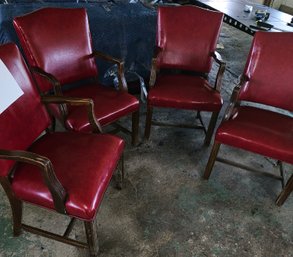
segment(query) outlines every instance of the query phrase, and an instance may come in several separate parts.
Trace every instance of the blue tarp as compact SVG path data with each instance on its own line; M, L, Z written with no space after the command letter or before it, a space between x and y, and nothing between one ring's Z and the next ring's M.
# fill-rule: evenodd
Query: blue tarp
M86 8L88 13L93 42L94 50L101 51L121 59L125 61L126 70L131 69L144 77L148 77L153 51L153 47L155 43L156 25L156 11L148 8L139 3L134 4L107 2L88 3L60 2L31 3L22 1L18 3L0 4L0 44L8 42L14 42L19 45L17 37L12 24L13 18L43 7L63 7L78 8L82 7ZM109 68L109 64L99 63L100 77L102 79L104 72Z

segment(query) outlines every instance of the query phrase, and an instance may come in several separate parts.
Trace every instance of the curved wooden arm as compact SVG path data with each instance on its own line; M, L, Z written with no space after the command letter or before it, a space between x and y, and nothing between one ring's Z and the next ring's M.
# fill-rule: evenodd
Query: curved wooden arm
M223 75L226 67L226 63L224 62L223 61L221 55L217 52L216 51L212 53L212 56L213 58L219 65L218 73L217 74L214 88L218 91L220 92L221 88Z
M51 103L58 104L67 104L75 106L87 106L88 114L88 119L92 127L93 131L94 132L98 133L102 133L102 129L100 124L98 120L96 118L94 112L94 103L92 99L84 98L67 97L61 96L44 96L42 97L41 98L42 102L46 104L53 104Z
M248 81L249 81L249 78L247 76L243 75L242 74L238 83L233 90L230 100L229 106L227 108L224 115L223 120L224 121L230 119L234 112L235 107L240 104L239 103L238 98L241 87Z
M61 83L58 81L56 77L51 74L46 72L42 69L38 67L30 67L30 71L31 69L32 73L35 73L44 78L48 81L53 85L54 94L60 96L62 96L63 95L61 87ZM62 122L64 125L65 117L66 117L68 113L67 106L64 104L60 104L59 107L59 111L61 112L62 118ZM39 90L39 91L42 96L42 93L40 89Z
M97 51L93 51L92 56L93 57L97 57L110 62L114 63L118 65L121 63L123 63L123 61L121 61L121 60L114 57L106 54L102 52Z
M149 84L149 88L150 88L154 87L155 81L156 83L157 71L158 73L157 68L157 58L152 58L151 70Z
M152 60L151 69L150 77L149 86L151 89L154 85L156 80L157 74L159 71L158 67L157 66L157 62L158 56L162 50L163 49L157 46L154 47L154 52Z
M55 95L63 95L62 93L61 84L56 77L49 73L48 73L42 69L38 67L30 67L30 70L34 73L35 73L49 81L53 86L54 91Z
M91 57L100 58L106 61L111 62L117 65L118 67L118 75L119 85L119 89L123 91L128 91L127 83L125 78L124 71L124 62L118 59L111 56L98 51L94 51L91 56Z
M0 158L3 159L10 160L27 163L39 167L43 177L44 181L48 188L52 196L55 208L59 212L65 214L66 212L64 203L66 199L67 194L65 190L57 178L54 171L53 166L50 160L46 157L30 152L24 151L0 150Z

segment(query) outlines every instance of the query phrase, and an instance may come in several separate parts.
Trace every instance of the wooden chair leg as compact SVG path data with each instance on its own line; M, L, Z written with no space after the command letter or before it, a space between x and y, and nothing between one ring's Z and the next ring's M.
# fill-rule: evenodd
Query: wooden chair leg
M212 136L217 122L217 117L218 119L219 112L213 112L210 120L208 128L205 139L205 142L204 142L206 146L209 146L211 141Z
M216 142L215 142L212 149L207 165L203 176L204 179L208 180L209 178L213 167L221 144Z
M146 120L145 129L145 133L144 135L145 139L149 139L150 135L151 128L152 118L153 111L153 107L152 107L148 105L147 109Z
M22 201L16 198L12 192L10 183L8 179L9 178L2 178L0 181L1 184L3 188L6 193L10 203L12 212L13 222L13 235L15 236L19 236L21 232L22 222L22 212L23 206Z
M124 185L125 174L124 169L124 156L123 153L119 162L118 168L118 172L117 176L118 174L117 183L117 187L120 191L123 187Z
M13 235L15 236L19 236L21 232L22 222L22 213L23 205L21 201L17 199L16 198L12 204L10 200L12 210L13 218Z
M283 204L286 200L293 190L293 176L292 174L288 181L286 185L276 200L276 204L279 206L283 205Z
M55 132L56 130L56 122L57 124L56 119L55 117L52 117L52 121L51 126L52 131Z
M277 164L279 167L280 175L282 179L281 181L282 187L283 190L285 186L285 180L284 171L283 164L282 162L278 160L277 163Z
M132 114L132 144L133 146L137 145L138 141L139 125L139 111L137 111Z
M86 233L87 241L89 249L90 257L97 257L98 255L99 248L98 243L97 231L96 226L94 221L89 221L91 222L85 221L84 220L84 224Z

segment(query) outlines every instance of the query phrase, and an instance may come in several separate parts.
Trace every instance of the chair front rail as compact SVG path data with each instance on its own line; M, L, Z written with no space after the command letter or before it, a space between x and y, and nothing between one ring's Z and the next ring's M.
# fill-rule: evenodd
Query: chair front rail
M157 120L152 120L151 124L155 126L173 127L181 128L196 129L200 129L204 131L206 134L206 129L203 125L199 125L183 124L177 124L165 122L155 121Z
M24 230L29 232L35 234L48 238L53 239L57 241L71 245L82 248L89 248L88 244L86 243L71 239L65 236L63 236L53 233L47 231L34 227L25 224L21 224L21 226Z
M221 157L216 157L216 161L227 164L231 166L232 166L246 170L252 172L254 172L255 175L261 176L265 175L265 176L273 178L281 181L283 185L283 177L279 175L277 175L267 172L242 164L229 160L225 159Z

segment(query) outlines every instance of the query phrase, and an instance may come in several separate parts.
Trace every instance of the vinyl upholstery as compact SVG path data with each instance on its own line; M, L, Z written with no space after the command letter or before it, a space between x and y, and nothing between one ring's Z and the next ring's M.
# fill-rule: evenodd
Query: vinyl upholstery
M244 73L249 79L249 81L242 89L239 96L239 100L242 100L260 103L288 110L292 112L293 110L293 104L292 97L293 93L292 80L293 36L293 34L289 32L281 32L283 33L273 32L268 33L262 32L257 32L254 38L252 46L249 54Z
M293 36L293 33L271 33L257 32L254 38L250 52L247 61L244 73L248 79L241 88L238 97L238 101L243 101L261 104L267 106L276 107L288 111L293 111L293 103L292 98L293 92L292 81ZM242 106L236 108L229 120L223 122L216 133L216 141L225 144L251 151L266 156L293 164L293 118L286 114L286 112L281 113L274 111L274 107L270 109L257 106L253 107L246 106Z
M153 106L167 107L187 109L195 110L216 111L220 111L223 102L220 93L217 91L212 89L207 80L201 77L195 76L191 76L180 74L175 74L173 75L163 75L158 77L156 82L156 86L150 91L148 98L149 104Z
M56 77L63 87L81 80L88 80L88 78L96 78L98 74L98 70L94 58L90 57L93 51L92 46L92 42L86 10L83 8L43 8L14 19L14 26L28 62L32 66L37 66ZM67 96L89 98L94 100L95 107L95 115L102 125L106 125L139 109L139 102L134 96L127 93L117 92L114 88L103 86L97 82L93 84L84 83L77 88L62 90L62 93ZM78 108L68 108L69 112L65 121L66 126L75 131L80 131L89 132L90 128L85 110ZM50 84L42 78L36 76L41 91L45 93L53 89L52 84ZM57 118L61 117L60 113L53 106L53 112Z
M222 13L212 11L193 6L182 6L171 7L158 7L157 34L157 45L160 50L157 59L157 67L160 69L172 69L190 71L205 74L209 73L212 63L212 54L215 50L221 27L223 17ZM159 73L156 80L154 87L149 90L148 101L149 106L167 107L183 109L190 109L210 111L220 111L223 102L219 92L213 89L204 76L199 76L183 74L179 74Z
M293 164L293 118L274 112L253 107L244 106L236 109L234 114L230 120L222 123L216 133L215 140L222 143L235 147L250 151L279 160Z
M66 9L58 8L43 8L28 14L15 18L13 23L27 60L30 65L42 68L45 71L53 75L59 80L62 85L97 75L97 69L94 58L89 58L90 54L93 52L88 20L86 10L82 8L70 8ZM39 86L44 93L53 87L44 80L38 79Z
M82 97L86 98L90 95L96 104L94 109L95 115L102 126L108 125L113 122L126 115L135 111L139 108L139 103L137 99L131 95L126 92L113 90L113 89L105 86L93 84L94 85L88 85L81 87L76 88L69 91L65 91L64 94L65 96L76 97ZM90 125L87 119L86 108L82 109L71 105L66 121L66 126L71 129L77 131L89 132L91 129Z
M50 120L44 107L41 103L36 88L32 86L33 82L21 55L16 45L11 43L0 46L0 57L21 88L24 94L19 98L2 113L0 115L0 148L8 150L26 150L30 145L50 124ZM15 162L0 160L0 176L6 176Z
M86 220L92 220L101 201L122 153L124 146L123 140L111 135L96 135L89 133L63 132L56 133L46 135L31 146L30 151L40 154L49 158L53 165L56 176L67 192L68 196L65 204L66 210L68 215L80 218ZM24 164L26 165L20 165L15 173L12 185L15 194L18 198L28 202L43 206L47 208L54 209L52 196L43 181L40 173L36 167Z
M83 133L69 132L56 132L46 133L40 136L50 123L50 119L41 101L28 69L16 45L12 43L0 46L0 57L25 93L0 115L0 141L1 149L10 150L20 150L32 152L47 157L51 162L57 178L67 193L67 198L65 204L67 214L81 219L90 221L94 218L97 210L124 149L124 141L116 136L104 134ZM16 197L24 201L48 208L54 209L54 205L52 197L41 175L39 168L33 165L20 162L15 167L11 181L12 189ZM11 161L0 160L0 177L8 176L15 163Z
M214 52L220 31L223 17L222 13L212 11L193 6L182 6L178 7L158 7L157 34L157 46L162 49L162 51L158 59L158 66L161 68L173 68L189 70L205 73L210 71L212 62L211 53Z

